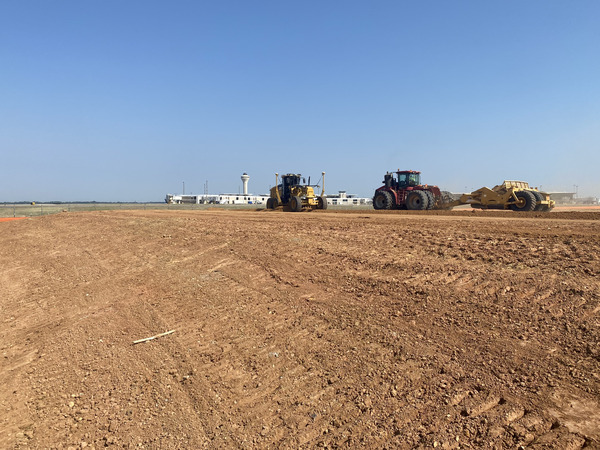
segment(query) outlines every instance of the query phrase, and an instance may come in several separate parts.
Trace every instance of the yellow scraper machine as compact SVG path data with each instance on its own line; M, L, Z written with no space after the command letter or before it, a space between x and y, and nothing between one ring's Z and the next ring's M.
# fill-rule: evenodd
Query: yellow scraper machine
M463 194L457 200L444 204L444 207L449 208L460 205L469 204L474 208L485 209L510 209L514 211L549 211L555 206L555 202L551 199L548 193L540 191L536 188L530 187L527 182L506 180L500 185L498 185L491 189L483 187L468 194Z
M279 181L279 174L276 172L276 181L275 186L270 189L270 197L267 201L267 209L275 209L282 206L285 211L299 212L303 210L323 209L327 209L327 201L324 192L324 178L325 172L322 172L322 190L320 195L316 195L314 187L318 189L319 185L311 185L309 176L308 181L299 174L287 174L281 176L281 184Z

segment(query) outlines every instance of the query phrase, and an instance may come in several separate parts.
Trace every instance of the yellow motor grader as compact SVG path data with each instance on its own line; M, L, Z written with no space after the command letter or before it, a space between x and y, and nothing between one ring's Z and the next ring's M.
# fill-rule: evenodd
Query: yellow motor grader
M443 207L449 209L453 207L466 204L470 204L472 208L487 209L510 209L514 211L549 211L555 206L555 202L551 199L548 193L540 191L536 188L530 187L527 182L506 180L500 185L498 185L491 189L483 187L468 194L462 194L459 199L444 204Z
M301 178L301 174L287 174L281 176L281 184L279 181L279 174L276 172L276 181L275 186L270 189L270 197L267 201L267 209L275 209L282 206L285 211L299 212L305 209L309 210L318 209L327 209L327 201L324 192L324 180L325 172L322 172L322 190L320 196L316 195L314 188L319 186L310 184L310 176L307 183L305 178Z

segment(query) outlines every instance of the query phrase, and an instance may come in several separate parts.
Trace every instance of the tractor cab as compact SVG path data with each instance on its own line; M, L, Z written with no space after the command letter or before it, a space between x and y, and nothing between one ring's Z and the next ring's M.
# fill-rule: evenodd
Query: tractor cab
M416 186L420 185L420 172L412 171L397 171L395 178L393 174L389 172L384 175L384 180L383 182L386 187L394 189L404 189L410 186Z
M410 186L420 186L420 172L414 171L399 171L395 173L397 173L398 181L398 187L403 188Z

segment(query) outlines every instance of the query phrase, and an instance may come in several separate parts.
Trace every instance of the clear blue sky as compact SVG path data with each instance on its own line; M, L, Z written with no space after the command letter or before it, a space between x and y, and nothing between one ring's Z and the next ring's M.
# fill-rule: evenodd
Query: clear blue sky
M274 182L274 173L298 172L317 180L325 170L327 192L342 190L370 197L387 170L410 169L423 171L423 181L456 193L519 178L552 191L578 191L580 195L600 196L600 0L372 0L269 0L167 1L145 0L4 0L0 4L0 201L162 201L166 193L181 193L183 181L187 192L202 193L206 180L211 193L240 191L242 171L249 173L252 193L265 193Z

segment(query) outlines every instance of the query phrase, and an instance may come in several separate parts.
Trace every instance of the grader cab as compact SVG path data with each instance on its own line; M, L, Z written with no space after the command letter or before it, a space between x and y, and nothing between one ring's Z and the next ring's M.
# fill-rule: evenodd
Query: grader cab
M310 184L310 176L307 183L305 178L302 178L301 174L287 174L281 176L281 184L279 181L279 174L276 172L276 182L270 191L270 197L267 201L267 209L274 209L281 207L287 211L298 212L304 210L323 209L327 209L327 201L324 192L324 180L325 172L322 172L322 189L320 195L316 195L314 188L319 186Z

